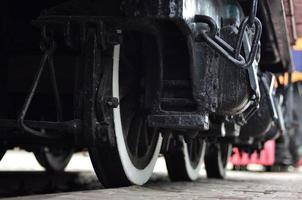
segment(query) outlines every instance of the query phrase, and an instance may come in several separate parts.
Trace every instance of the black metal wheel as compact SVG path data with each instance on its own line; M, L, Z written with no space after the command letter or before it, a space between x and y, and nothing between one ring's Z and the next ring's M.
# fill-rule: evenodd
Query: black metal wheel
M0 148L0 162L4 156L6 152L6 149L2 148L1 150Z
M199 177L199 173L203 163L205 149L206 145L203 139L197 138L185 140L182 136L178 136L177 140L173 138L170 142L169 152L165 154L165 158L169 176L171 181L194 181Z
M37 150L34 151L34 154L36 158L40 165L46 169L46 171L51 172L63 172L66 167L71 159L72 155L73 155L73 151L68 149L52 148L46 147L42 147Z
M0 100L0 119L5 119L10 117L9 113L11 113L11 110L12 106L10 100L7 96L8 96L6 92L4 91ZM1 161L5 154L7 150L7 148L3 141L1 144L0 142L0 161ZM5 132L7 130L3 129L1 131ZM1 86L0 88L2 89Z
M86 124L86 132L89 142L89 151L92 163L99 179L105 187L119 187L134 184L141 185L147 182L151 176L160 151L162 140L159 131L148 127L147 122L148 109L146 107L146 100L147 96L146 92L147 82L146 73L148 66L153 67L152 63L157 60L150 52L156 51L148 41L153 41L149 37L134 33L123 33L123 44L118 44L104 52L99 49L97 43L95 32L89 32L86 51L86 66L94 69L88 73L92 77L99 77L99 81L94 78L93 82L98 82L99 86L97 92L90 90L90 94L86 98L86 106L85 111L87 114L85 118ZM143 56L148 53L149 52L151 56ZM84 81L90 86L89 81ZM91 102L92 98L95 102Z
M206 148L205 157L204 162L205 160L205 167L208 179L209 178L214 178L221 179L225 178L226 172L227 163L232 151L232 145L225 143L208 143Z

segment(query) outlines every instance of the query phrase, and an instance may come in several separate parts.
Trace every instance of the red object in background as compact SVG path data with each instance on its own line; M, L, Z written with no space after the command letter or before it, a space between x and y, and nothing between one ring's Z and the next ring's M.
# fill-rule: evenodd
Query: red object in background
M257 164L267 166L271 166L274 164L275 158L275 142L276 141L272 140L265 143L264 148L259 154L256 152L255 152L250 156L246 153L241 153L240 155L238 148L233 148L234 154L231 156L230 161L233 165L241 166L245 166L249 164Z

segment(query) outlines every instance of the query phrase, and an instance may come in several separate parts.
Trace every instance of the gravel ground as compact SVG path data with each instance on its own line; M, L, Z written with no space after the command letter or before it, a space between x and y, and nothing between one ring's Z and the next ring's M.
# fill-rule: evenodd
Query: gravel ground
M172 183L168 181L164 160L160 158L157 164L154 175L149 183L143 187L134 186L125 188L115 189L104 189L98 182L92 169L88 156L84 154L79 154L75 155L67 169L67 173L56 175L50 175L43 172L41 167L36 162L32 154L21 152L9 152L0 164L0 197L13 197L12 200L38 200L42 199L57 200L66 200L70 199L77 200L130 199L142 199L146 200L151 199L224 199L241 199L302 199L302 173L298 170L286 173L245 172L239 172L229 171L228 176L226 180L207 180L205 177L205 172L201 170L201 178L197 181L193 183ZM19 197L23 195L44 194L51 193L53 194Z

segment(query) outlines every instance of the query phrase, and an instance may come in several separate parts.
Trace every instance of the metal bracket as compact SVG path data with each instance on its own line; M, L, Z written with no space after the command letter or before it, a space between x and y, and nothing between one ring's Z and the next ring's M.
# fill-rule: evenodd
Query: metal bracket
M19 116L18 119L19 124L22 129L22 130L37 136L42 137L51 138L55 138L58 136L48 134L44 131L39 131L32 128L26 125L25 120L26 115L31 104L34 96L37 90L37 88L46 65L48 64L50 71L51 80L53 87L55 98L56 103L57 117L58 121L62 121L62 108L61 101L58 89L55 71L53 60L53 54L56 48L55 41L54 43L53 35L48 36L47 33L46 27L43 27L42 31L42 35L43 39L41 43L41 50L45 52L41 60L41 62L29 94L26 99Z
M186 114L182 113L176 114L176 112L173 116L173 114L169 114L165 115L164 114L152 115L148 116L148 125L151 127L157 128L174 129L187 129L200 130L202 131L209 130L209 118L207 115L193 114Z
M253 0L253 4L250 15L243 20L239 28L239 32L235 48L231 46L221 38L218 35L218 28L215 20L208 16L200 15L196 15L194 19L195 23L206 23L209 27L209 31L203 31L197 36L196 41L203 41L207 42L210 46L227 59L235 65L244 69L249 69L252 65L256 59L259 48L260 40L262 32L262 24L260 20L256 16L257 10L258 0ZM248 55L247 60L240 54L241 52L245 33L248 26L255 28L255 34L253 39L250 53Z

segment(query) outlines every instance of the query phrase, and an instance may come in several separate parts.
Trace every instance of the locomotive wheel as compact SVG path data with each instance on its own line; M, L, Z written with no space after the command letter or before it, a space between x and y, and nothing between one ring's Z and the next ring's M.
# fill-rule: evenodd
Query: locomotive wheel
M6 152L6 150L4 149L0 149L0 162L4 156Z
M0 117L1 119L5 119L11 116L8 114L11 113L11 108L12 106L10 100L6 97L8 96L6 92L5 91L3 95L2 93L2 97L0 101ZM1 145L0 143L0 161L1 161L5 154L7 150L7 148L4 144L3 142ZM4 131L6 130L1 130Z
M147 182L151 176L161 148L162 138L158 130L147 127L147 109L145 108L146 88L145 68L145 64L149 59L149 57L142 59L141 54L149 48L149 44L142 48L140 41L143 37L139 36L133 37L131 33L128 36L124 34L122 45L115 45L112 51L104 55L98 49L96 42L96 37L94 33L89 33L86 52L90 59L86 59L93 68L97 71L99 66L103 72L101 76L100 83L97 94L91 93L97 101L91 103L91 98L87 97L87 104L92 108L87 116L89 121L87 129L88 131L89 149L90 157L96 173L101 183L106 187L118 187L127 186L133 184L141 185ZM112 106L114 98L118 104ZM104 124L102 128L98 128L97 124ZM108 97L112 100L108 103ZM153 61L156 60L153 56Z
M169 143L175 147L171 147L171 151L165 155L165 158L169 176L171 181L192 181L196 180L199 176L200 170L203 163L205 149L206 145L203 139L199 138L192 139L185 141L182 136L181 139L174 139Z
M47 170L45 171L52 172L63 172L66 167L71 159L73 152L72 150L64 149L51 148L45 147L43 147L39 149L34 151L34 154L39 164Z
M204 158L205 163L205 167L208 179L209 178L214 178L221 179L225 178L226 173L226 169L229 157L230 157L232 149L232 145L224 143L209 143L206 148L205 159Z

